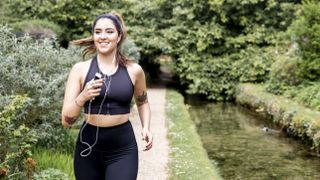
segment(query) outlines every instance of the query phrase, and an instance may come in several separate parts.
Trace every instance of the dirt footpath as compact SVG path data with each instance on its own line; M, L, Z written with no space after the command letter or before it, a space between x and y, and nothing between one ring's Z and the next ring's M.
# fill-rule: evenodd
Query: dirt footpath
M151 130L154 139L153 144L153 148L148 151L143 151L143 143L141 135L141 124L136 107L133 108L130 118L135 132L136 139L138 144L139 152L139 165L138 180L163 180L167 179L167 173L168 155L169 149L167 137L167 129L165 123L165 88L153 88L148 90L148 99L150 104L151 110Z

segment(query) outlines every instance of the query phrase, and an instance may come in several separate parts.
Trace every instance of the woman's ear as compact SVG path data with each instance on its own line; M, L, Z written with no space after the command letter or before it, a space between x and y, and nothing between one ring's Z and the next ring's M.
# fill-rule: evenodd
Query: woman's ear
M117 42L118 43L119 43L122 37L122 35L119 35Z

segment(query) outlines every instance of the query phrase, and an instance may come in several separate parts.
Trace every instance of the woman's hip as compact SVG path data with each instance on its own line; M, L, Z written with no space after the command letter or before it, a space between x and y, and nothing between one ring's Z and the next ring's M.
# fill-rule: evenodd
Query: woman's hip
M77 142L77 146L82 149L87 147L86 143L91 145L96 144L92 148L93 151L111 152L116 151L123 151L137 148L137 145L133 129L130 121L128 120L121 124L115 126L109 127L99 127L84 123L81 128Z

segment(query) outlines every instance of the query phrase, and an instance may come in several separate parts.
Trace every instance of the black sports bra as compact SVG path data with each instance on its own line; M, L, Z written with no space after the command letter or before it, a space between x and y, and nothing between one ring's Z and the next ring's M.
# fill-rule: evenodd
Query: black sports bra
M86 83L92 80L97 72L102 73L104 80L104 84L102 85L100 95L94 98L91 103L91 114L99 114L100 106L104 98L106 92L106 96L103 104L101 110L100 114L108 114L112 115L121 114L125 114L130 113L130 104L133 96L134 88L133 84L131 80L126 67L119 65L115 73L109 76L103 74L99 68L96 55L92 60L90 66L88 73L87 73L83 88L85 87ZM89 112L89 107L90 101L87 101L84 105L84 112L88 114ZM105 91L109 85L108 91Z

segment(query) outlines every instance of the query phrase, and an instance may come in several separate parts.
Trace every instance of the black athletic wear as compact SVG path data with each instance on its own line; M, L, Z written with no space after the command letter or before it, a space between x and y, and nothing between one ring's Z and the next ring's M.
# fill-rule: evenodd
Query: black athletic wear
M119 65L115 73L109 76L103 75L105 84L100 88L102 88L101 92L99 96L95 97L91 104L91 114L98 114L99 109L102 101L104 97L107 86L110 85L100 114L108 114L112 115L119 114L125 114L130 113L130 105L133 95L134 87L127 71L126 67ZM102 73L98 66L97 57L94 57L91 62L89 70L85 80L85 84L92 80L97 72ZM84 106L85 113L88 113L89 107L89 101L87 101Z
M112 127L99 127L99 136L97 144L93 147L92 151L89 156L85 157L80 156L81 151L82 151L88 147L80 143L78 136L74 157L74 167L76 180L136 180L137 176L138 168L138 151L136 142L131 123L128 120L126 123ZM83 140L89 144L93 144L95 140L96 127L92 125L87 124L83 132Z
M126 123L111 127L98 127L85 123L83 124L76 144L76 148L74 156L74 169L76 180L136 180L138 169L138 150L136 141L130 121L128 120ZM104 75L99 68L97 60L97 57L92 59L89 70L86 76L85 84L92 80L97 72L102 73L104 80L104 84L101 88L101 93L91 101L87 101L84 106L85 113L96 114L107 114L111 115L122 114L126 114L130 112L130 105L133 95L134 87L127 71L126 67L119 65L115 73L109 76ZM100 106L103 101L102 107L100 110Z

